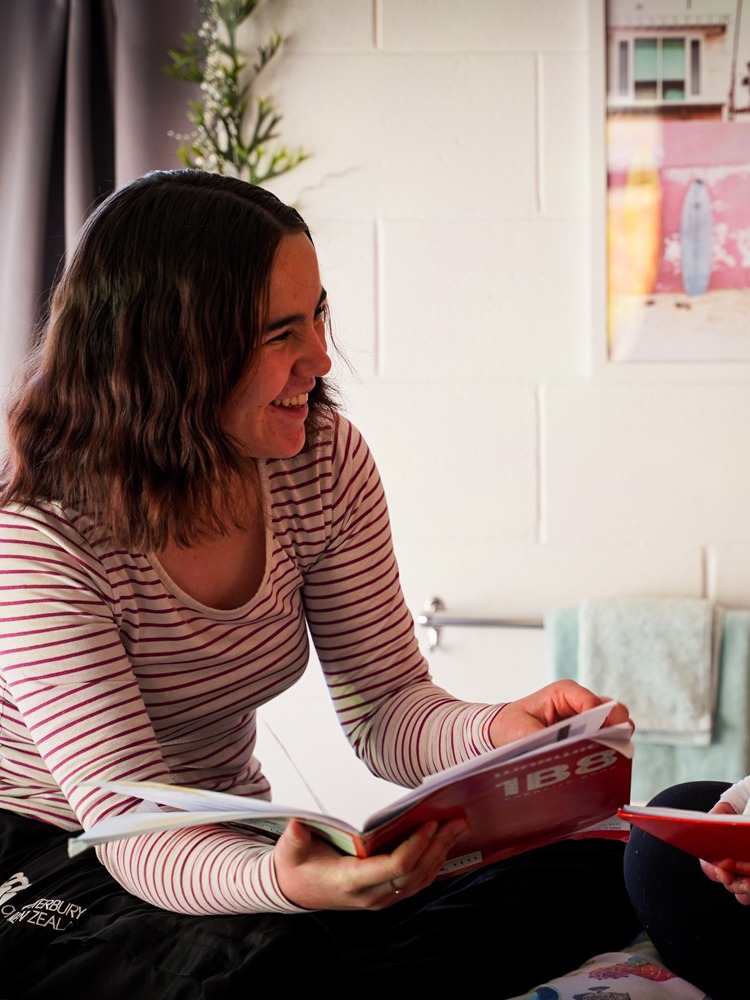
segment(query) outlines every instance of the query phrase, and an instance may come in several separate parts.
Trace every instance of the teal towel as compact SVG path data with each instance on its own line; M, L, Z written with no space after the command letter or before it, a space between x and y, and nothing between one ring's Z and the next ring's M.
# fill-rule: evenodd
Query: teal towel
M750 736L748 728L750 717L750 610L725 610L723 636L719 660L715 712L710 746L680 746L656 743L636 743L631 799L635 803L646 803L655 793L668 786L683 781L711 779L733 782L750 773ZM578 663L579 643L579 608L552 608L545 614L544 623L548 643L549 673L553 680L564 678L579 679Z
M578 677L583 685L599 693L613 696L627 705L636 724L635 741L707 746L711 741L724 611L706 599L687 597L630 597L618 599L583 600L579 610Z
M578 648L579 614L577 608L552 608L544 615L544 629L548 636L548 647L551 659L551 672L553 679L578 679Z

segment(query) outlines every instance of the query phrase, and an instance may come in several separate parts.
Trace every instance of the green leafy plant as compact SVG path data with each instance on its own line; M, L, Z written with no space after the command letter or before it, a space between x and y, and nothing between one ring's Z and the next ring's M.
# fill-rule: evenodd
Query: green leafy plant
M284 144L271 145L279 136L280 113L271 97L255 95L257 79L264 69L277 54L284 38L276 29L263 45L257 45L257 60L250 64L242 58L237 45L237 30L256 10L261 0L211 0L200 7L201 21L194 31L182 34L184 48L167 51L171 62L163 68L166 74L181 80L201 85L201 101L188 101L188 119L195 128L189 135L171 133L180 143L178 154L185 166L220 173L232 173L258 185L286 173L308 158L309 154L301 150L292 153Z

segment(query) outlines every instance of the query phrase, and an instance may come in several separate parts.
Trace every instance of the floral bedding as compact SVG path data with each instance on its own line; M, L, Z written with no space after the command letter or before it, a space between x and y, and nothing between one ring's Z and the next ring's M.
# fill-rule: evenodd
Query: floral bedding
M705 993L667 970L650 941L641 936L627 951L605 953L594 957L572 972L538 986L530 992L520 995L511 1000L710 1000Z

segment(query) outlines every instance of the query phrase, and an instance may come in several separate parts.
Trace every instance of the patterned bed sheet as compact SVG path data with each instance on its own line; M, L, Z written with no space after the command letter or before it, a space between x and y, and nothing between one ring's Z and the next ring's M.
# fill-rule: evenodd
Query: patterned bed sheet
M530 992L512 998L512 1000L712 1000L703 991L671 973L665 966L650 941L643 937L638 939L625 951L600 954L569 973L538 986Z

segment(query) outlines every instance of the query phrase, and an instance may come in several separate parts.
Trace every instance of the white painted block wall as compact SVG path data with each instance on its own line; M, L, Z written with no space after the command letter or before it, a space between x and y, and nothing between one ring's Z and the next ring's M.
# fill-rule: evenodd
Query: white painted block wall
M589 31L595 0L305 0L269 5L267 17L287 35L286 46L266 81L282 109L284 140L313 152L310 160L273 186L281 196L297 204L313 228L339 340L359 372L357 380L341 369L350 414L369 438L387 487L405 595L415 615L436 594L457 614L530 616L589 597L635 594L705 596L732 606L750 606L750 466L745 429L750 422L750 372L747 365L617 366L617 371L592 369L593 348L605 335L596 313L603 215L595 198L603 152L596 144L591 75L601 55ZM514 698L548 681L545 634L453 629L429 660L439 681L468 697ZM332 731L325 736L306 727L324 693L316 687L314 665L304 687L265 714L278 727L288 723L296 758L310 762L312 749L325 758L314 780L329 809L358 800L348 781L373 792ZM269 771L282 762L268 749Z

